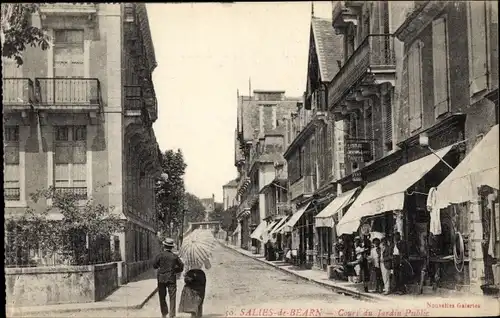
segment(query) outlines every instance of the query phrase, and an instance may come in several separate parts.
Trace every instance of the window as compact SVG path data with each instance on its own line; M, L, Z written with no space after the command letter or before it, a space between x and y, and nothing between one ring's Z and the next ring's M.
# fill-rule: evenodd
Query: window
M468 28L469 50L469 74L470 95L472 96L488 88L488 65L487 34L486 1L471 1L467 2L468 14Z
M57 191L64 192L71 192L77 195L82 200L87 199L87 184L86 179L87 159L86 152L87 148L86 141L86 126L55 126L54 157L54 185Z
M391 151L393 147L392 146L392 96L392 92L387 93L389 94L383 95L383 99L384 103L383 102L384 122L384 142L386 151Z
M4 140L5 146L4 169L4 197L6 201L20 201L20 163L19 132L19 126L13 127L5 127L5 135Z
M125 22L134 22L135 18L134 5L135 4L128 3L124 4L124 18Z
M433 63L434 101L434 106L435 118L437 118L441 115L447 113L449 110L449 96L448 79L449 75L447 38L446 19L443 17L433 21L432 25L433 49L432 47Z
M84 30L54 30L54 77L75 78L80 78L84 77Z
M414 132L422 127L422 56L421 52L422 44L420 41L416 41L411 47L408 53L406 74L402 75L408 77L408 96L409 112L410 132Z

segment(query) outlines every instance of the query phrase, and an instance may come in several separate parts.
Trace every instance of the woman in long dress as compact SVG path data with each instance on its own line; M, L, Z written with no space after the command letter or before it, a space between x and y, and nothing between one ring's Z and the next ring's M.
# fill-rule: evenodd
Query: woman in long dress
M191 317L202 317L206 286L206 275L202 269L203 265L207 269L211 268L210 262L207 260L194 263L186 264L187 270L184 277L185 284L181 296L179 307L179 312L191 313Z

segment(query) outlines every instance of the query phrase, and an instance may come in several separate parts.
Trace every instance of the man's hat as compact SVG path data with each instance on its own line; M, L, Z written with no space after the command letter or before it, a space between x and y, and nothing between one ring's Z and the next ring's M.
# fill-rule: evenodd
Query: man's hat
M175 243L174 245L174 240L170 238L166 238L162 243L165 247L174 247Z

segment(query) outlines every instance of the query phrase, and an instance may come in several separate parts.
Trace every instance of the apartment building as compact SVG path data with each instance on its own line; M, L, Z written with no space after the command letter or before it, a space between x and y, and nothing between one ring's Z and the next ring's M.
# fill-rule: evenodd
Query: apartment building
M265 204L265 195L261 193L262 188L275 178L274 162L279 160L280 155L279 142L275 142L273 136L277 134L276 130L281 123L283 118L287 118L302 99L285 97L285 91L260 90L254 90L252 96L237 96L238 104L238 110L237 129L235 139L235 165L238 170L239 178L238 187L239 205L237 211L237 218L239 222L240 243L243 248L250 249L252 245L257 253L261 245L259 239L251 239L251 235L263 221L266 217Z
M14 217L29 206L40 210L45 209L50 202L30 203L29 194L37 190L55 186L57 191L77 193L83 200L92 198L98 203L111 207L126 222L126 231L118 234L114 248L118 250L123 264L122 283L149 267L149 262L158 248L157 236L158 224L155 204L154 185L161 171L160 162L161 156L152 126L158 115L157 103L151 76L156 64L145 4L77 4L61 3L40 5L40 14L34 15L32 21L34 25L47 29L53 43L47 51L28 46L23 54L24 64L18 68L12 61L3 59L3 93L5 149L6 153L4 187L5 210L7 217Z
M237 196L237 192L238 180L234 179L223 185L223 206L224 210L228 210L229 208L234 207L238 205Z

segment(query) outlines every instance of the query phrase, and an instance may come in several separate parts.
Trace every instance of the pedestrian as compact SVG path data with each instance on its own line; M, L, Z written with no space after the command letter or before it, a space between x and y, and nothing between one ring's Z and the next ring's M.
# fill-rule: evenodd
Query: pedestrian
M384 288L384 294L387 295L389 294L391 290L390 286L391 286L390 282L392 266L392 249L388 242L388 239L384 237L381 240L381 263L380 261L381 267L381 272Z
M400 293L406 293L405 283L405 279L403 273L403 263L406 259L407 250L405 242L401 238L401 234L397 231L394 238L393 257L393 269L395 284L395 292Z
M374 238L373 241L373 248L371 249L370 256L370 261L371 261L374 274L375 284L375 292L380 293L384 292L383 291L383 282L381 268L381 254L380 239L378 238Z
M165 318L168 313L171 318L175 317L176 311L176 298L177 286L176 282L177 278L177 274L182 273L184 269L184 265L179 256L173 253L172 250L174 246L174 240L170 238L167 238L162 242L164 250L157 255L154 260L153 268L157 269L158 291L162 318ZM167 291L169 296L170 306L170 312L166 301Z
M187 271L184 277L185 286L182 291L181 298L179 305L179 312L190 313L191 317L195 317L197 318L202 317L203 309L203 305L205 297L206 285L207 282L205 273L202 269L203 265L208 270L211 266L209 259L186 264Z

